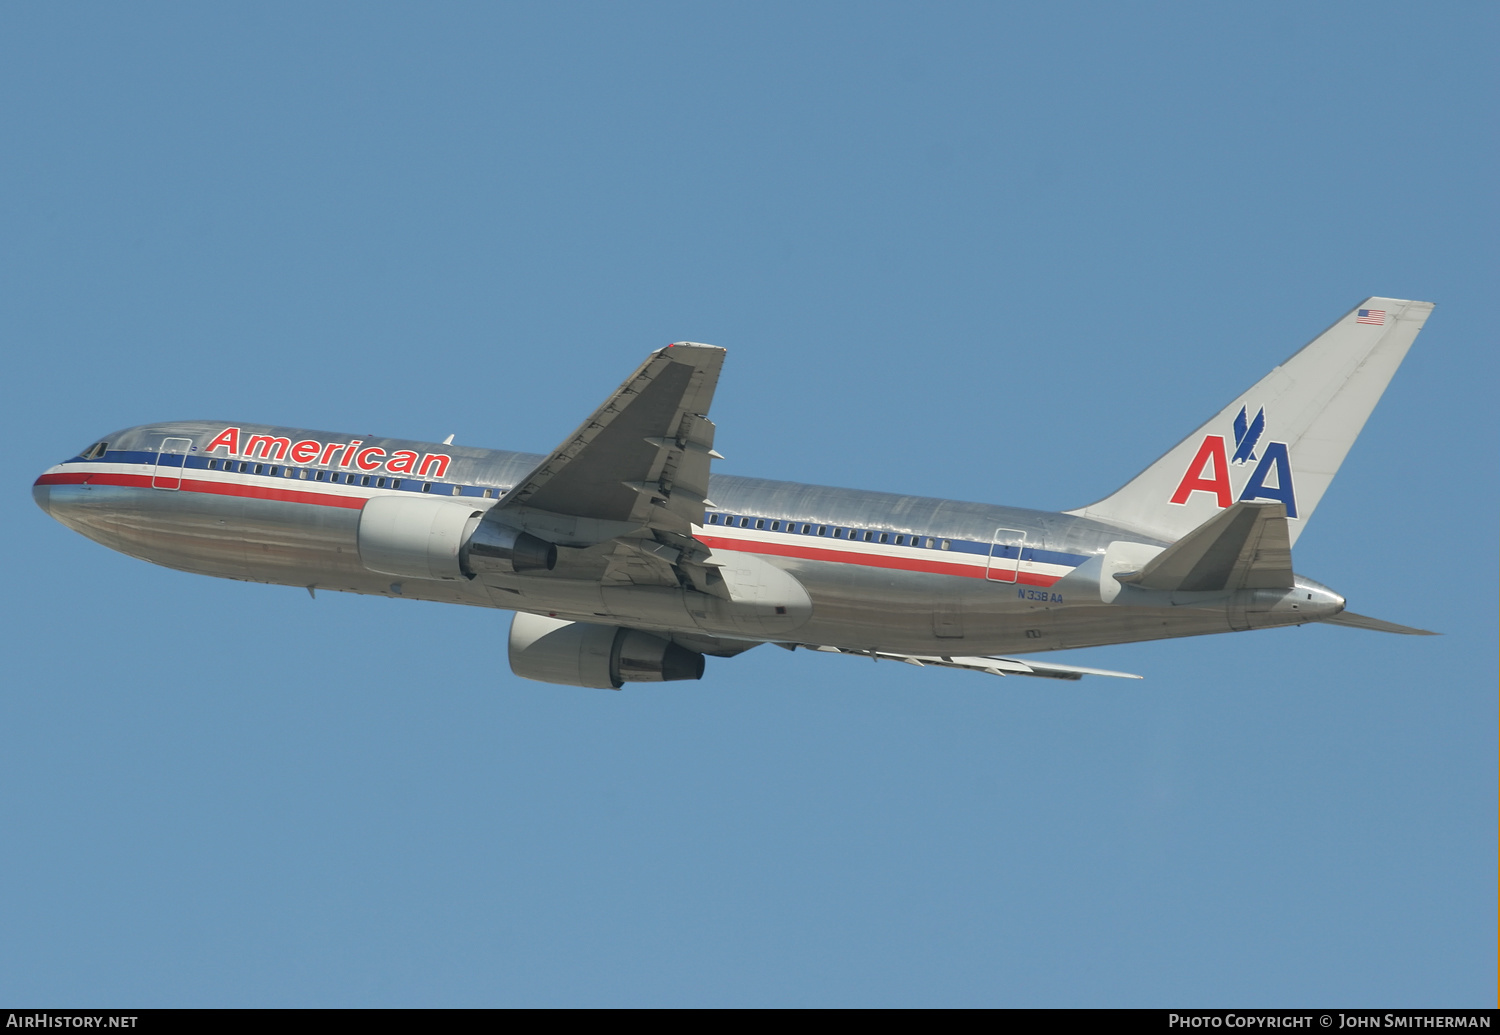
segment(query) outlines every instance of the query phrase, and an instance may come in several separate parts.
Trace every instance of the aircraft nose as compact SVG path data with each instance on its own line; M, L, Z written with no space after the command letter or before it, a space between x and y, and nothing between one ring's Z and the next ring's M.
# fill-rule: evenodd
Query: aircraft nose
M34 501L44 512L51 516L51 486L42 483L40 479L33 486L32 492Z

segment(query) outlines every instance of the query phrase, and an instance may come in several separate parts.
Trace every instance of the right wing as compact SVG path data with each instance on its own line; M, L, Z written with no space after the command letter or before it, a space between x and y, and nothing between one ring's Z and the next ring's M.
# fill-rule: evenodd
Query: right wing
M794 651L798 646L814 651L868 657L876 661L895 660L921 667L932 666L955 668L981 672L999 676L1017 675L1069 680L1078 680L1085 675L1105 676L1132 679L1142 679L1139 675L1114 671L1035 661L983 656L955 656L911 655L885 651L861 650L824 645L785 643L780 645Z

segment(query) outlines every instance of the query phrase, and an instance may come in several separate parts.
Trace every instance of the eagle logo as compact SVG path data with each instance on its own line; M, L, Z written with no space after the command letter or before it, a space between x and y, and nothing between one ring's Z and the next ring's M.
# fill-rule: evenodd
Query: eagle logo
M1236 444L1236 450L1231 460L1232 463L1238 465L1257 460L1254 450L1264 431L1266 422L1263 406L1252 420L1248 420L1247 407L1243 406L1233 422L1234 433Z

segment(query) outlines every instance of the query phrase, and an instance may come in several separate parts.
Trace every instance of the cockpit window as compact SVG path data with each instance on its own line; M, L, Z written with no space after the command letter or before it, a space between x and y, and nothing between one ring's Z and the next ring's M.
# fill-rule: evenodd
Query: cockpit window
M92 445L81 454L82 459L91 460L97 459L103 457L108 448L108 442L101 441Z

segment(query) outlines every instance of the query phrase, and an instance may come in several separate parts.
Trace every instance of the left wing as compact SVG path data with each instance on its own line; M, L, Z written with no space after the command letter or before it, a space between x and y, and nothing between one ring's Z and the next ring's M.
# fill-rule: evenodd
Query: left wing
M784 643L780 645L793 650L800 646L809 650L867 657L877 660L893 660L924 667L929 665L977 671L1000 676L1017 675L1070 680L1078 680L1085 675L1105 676L1132 679L1142 679L1140 675L1084 667L984 656L936 656L903 654L884 651L860 650L823 645Z
M655 352L563 443L489 512L497 521L530 525L537 522L515 520L539 512L569 520L580 530L569 544L565 520L549 522L560 530L553 537L566 545L590 545L633 530L648 529L687 535L704 517L710 460L718 455L713 449L714 426L707 417L725 353L723 348L683 341Z
M677 342L653 353L581 426L485 515L485 522L522 529L560 546L587 547L615 540L603 578L604 583L677 587L686 580L700 590L723 595L727 592L705 546L692 537L691 526L703 523L711 460L721 456L713 448L715 425L707 418L726 350L702 343Z

